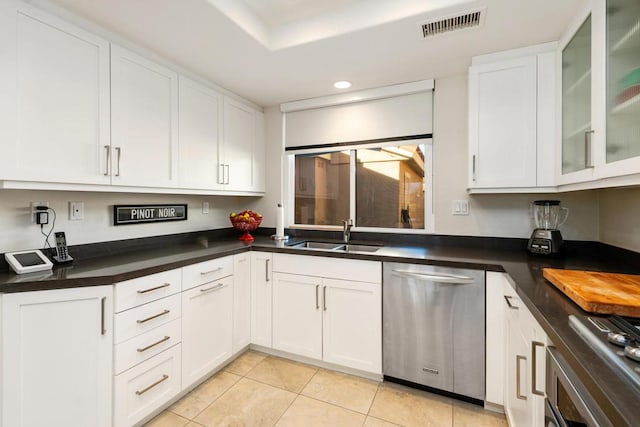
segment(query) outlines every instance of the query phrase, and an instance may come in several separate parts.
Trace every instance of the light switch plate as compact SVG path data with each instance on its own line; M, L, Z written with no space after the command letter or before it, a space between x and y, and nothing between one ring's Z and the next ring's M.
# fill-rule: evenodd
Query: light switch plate
M79 202L69 202L69 220L80 220L84 219L84 204L85 203L77 201Z
M469 215L469 201L467 200L453 200L452 203L452 214L455 215Z

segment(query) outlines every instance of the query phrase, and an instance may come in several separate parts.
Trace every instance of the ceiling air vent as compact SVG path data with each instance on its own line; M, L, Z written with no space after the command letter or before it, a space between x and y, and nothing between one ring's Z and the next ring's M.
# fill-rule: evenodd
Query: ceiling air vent
M453 16L424 24L422 26L422 30L423 38L441 34L447 32L471 28L479 26L481 23L481 18L484 16L483 11L476 11L465 14Z

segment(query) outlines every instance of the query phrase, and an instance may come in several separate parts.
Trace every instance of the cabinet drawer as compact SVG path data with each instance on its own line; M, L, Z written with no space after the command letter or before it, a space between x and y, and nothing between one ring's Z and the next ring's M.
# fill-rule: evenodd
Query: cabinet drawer
M118 283L115 287L115 312L117 313L139 305L144 304L180 292L182 288L181 283L182 278L180 269L176 269L142 277Z
M382 277L382 266L380 262L372 261L332 258L326 257L297 255L273 253L273 271L294 274L364 282L375 283L381 283Z
M114 346L114 356L115 374L117 375L130 368L156 355L180 342L181 342L181 319L176 319L135 337Z
M224 257L184 267L183 266L182 272L183 290L189 289L199 285L207 283L233 274L233 257L231 256Z
M178 394L181 388L181 344L177 345L163 352L119 375L114 377L114 426L131 426L143 419L155 410Z
M116 314L114 320L114 343L118 344L143 333L151 330L159 326L181 317L181 294L177 294Z

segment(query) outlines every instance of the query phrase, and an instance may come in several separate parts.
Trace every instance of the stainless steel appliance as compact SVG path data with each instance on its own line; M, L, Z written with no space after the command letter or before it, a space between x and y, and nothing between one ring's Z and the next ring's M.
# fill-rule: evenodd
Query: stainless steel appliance
M385 262L383 266L383 372L385 379L411 383L483 401L485 394L485 271L466 269L457 269L435 266Z
M547 398L545 408L545 427L605 427L612 426L597 404L557 350L553 348L547 348Z
M556 200L538 200L533 202L532 207L532 214L536 228L534 230L528 242L528 249L531 253L547 255L561 254L564 244L559 228L568 219L568 208L560 207L560 201ZM563 214L564 211L564 219L560 219Z

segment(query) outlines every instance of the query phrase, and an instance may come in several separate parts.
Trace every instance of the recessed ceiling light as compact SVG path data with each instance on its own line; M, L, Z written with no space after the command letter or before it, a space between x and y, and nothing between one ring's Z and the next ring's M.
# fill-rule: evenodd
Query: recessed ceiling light
M347 81L338 81L334 83L334 87L340 89L346 89L351 87L352 86L351 82Z

